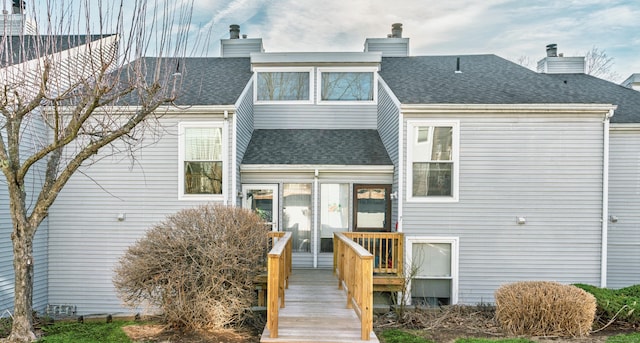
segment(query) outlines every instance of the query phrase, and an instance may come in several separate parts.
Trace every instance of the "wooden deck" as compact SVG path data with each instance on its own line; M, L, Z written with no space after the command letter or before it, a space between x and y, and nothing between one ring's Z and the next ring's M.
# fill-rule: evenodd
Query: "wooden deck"
M271 338L267 327L264 331L260 342L301 342L325 342L329 343L356 342L366 342L379 343L375 333L371 332L370 340L366 341L361 340L361 323L353 309L348 309L346 305L346 295L344 291L338 289L338 281L330 269L294 269L291 275L285 297L285 307L280 309L279 315L278 338Z

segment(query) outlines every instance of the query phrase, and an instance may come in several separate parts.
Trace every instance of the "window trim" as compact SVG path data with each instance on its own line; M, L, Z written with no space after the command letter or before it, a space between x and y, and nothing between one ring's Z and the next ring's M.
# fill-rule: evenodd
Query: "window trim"
M407 148L406 163L406 202L459 202L459 152L460 136L459 134L460 120L407 120L407 139L406 144ZM415 138L415 127L431 126L436 127L450 126L453 128L452 133L452 185L452 196L413 196L413 142Z
M315 96L319 105L346 105L350 106L354 105L373 104L377 104L378 94L378 76L378 67L317 67L316 87ZM355 73L360 73L369 72L373 74L372 82L373 100L356 100L346 101L326 100L322 100L322 89L321 85L322 81L322 73L332 73L330 72Z
M296 104L314 104L314 98L314 71L314 67L279 67L275 68L271 67L257 67L253 69L255 75L255 79L253 83L253 98L254 104L266 105ZM301 100L257 100L258 88L258 74L271 72L275 73L280 72L284 73L289 72L307 72L309 75L309 99Z
M228 176L227 166L228 160L227 134L222 121L210 121L208 122L178 122L178 200L190 200L213 201L223 201L227 192ZM185 128L217 128L221 129L222 137L221 147L222 161L222 194L185 194L184 184L185 180L184 161L185 163Z
M411 305L412 300L411 291L412 282L413 278L432 280L441 280L446 279L451 280L451 294L450 303L453 305L458 303L459 259L459 237L416 236L406 236L406 247L405 251L407 264L406 272L408 277L410 277L413 254L413 244L443 243L447 244L451 244L451 278L435 277L418 277L414 276L409 281L405 298L408 305Z

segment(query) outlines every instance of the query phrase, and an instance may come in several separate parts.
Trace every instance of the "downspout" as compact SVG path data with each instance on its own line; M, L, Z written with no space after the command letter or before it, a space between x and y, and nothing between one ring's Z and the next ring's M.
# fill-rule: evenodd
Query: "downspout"
M223 132L223 146L227 143L228 143L230 132L229 134L229 130L228 115L229 115L228 110L224 110ZM223 190L223 194L226 194L223 201L223 205L226 206L230 203L229 202L230 195L228 191L229 187L227 182L224 182L223 185L224 189ZM234 154L232 150L232 159ZM223 182L225 179L223 176ZM228 192L224 192L225 190ZM224 175L224 171L223 174Z
M601 263L600 288L606 288L607 282L608 243L608 189L609 167L609 139L610 119L614 114L614 110L611 108L605 116L603 124L603 173L602 196L602 216L601 220L602 224L601 251Z
M313 202L313 211L314 215L313 224L314 228L313 229L314 235L313 239L314 245L310 247L312 249L313 257L313 269L317 268L318 262L318 256L316 247L318 239L318 195L319 197L318 190L318 182L319 170L315 168L314 175L314 186L313 195L314 193Z
M403 142L404 138L404 126L403 113L398 106L399 118L399 126L398 149L398 188L397 192L398 196L396 200L398 205L397 212L398 217L397 220L397 232L403 232L403 195L404 183L403 179L404 175L404 146Z
M229 196L233 206L238 206L238 196L237 179L238 175L237 166L237 136L236 138L237 127L236 112L232 117L232 132L233 136L232 143L231 161L232 171L232 190Z

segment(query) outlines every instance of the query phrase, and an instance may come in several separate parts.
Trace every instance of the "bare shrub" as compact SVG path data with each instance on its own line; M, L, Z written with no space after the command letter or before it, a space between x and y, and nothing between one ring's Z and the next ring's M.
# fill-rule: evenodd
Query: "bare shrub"
M528 282L520 282L504 285L495 292L496 308L496 318L503 329L515 335L575 337L589 335L594 319L596 308L596 302L594 296L574 286L544 281L530 281Z
M162 310L169 324L174 327L203 330L239 326L252 316L250 308L255 298L254 277L263 270L268 239L268 234L257 215L245 209L215 205L208 205L192 209L182 210L149 230L143 238L130 248L120 260L115 272L114 283L121 299L128 305L133 307L149 304Z

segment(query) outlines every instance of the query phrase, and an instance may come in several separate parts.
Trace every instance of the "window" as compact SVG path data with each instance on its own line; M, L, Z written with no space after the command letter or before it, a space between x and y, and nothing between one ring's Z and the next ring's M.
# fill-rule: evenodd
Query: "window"
M408 122L408 163L407 170L408 194L409 200L426 201L458 201L458 170L457 166L458 154L458 122Z
M285 183L283 186L283 203L282 210L283 214L282 225L283 231L292 233L292 252L302 252L311 253L311 243L312 237L311 233L312 207L312 184L293 184Z
M349 184L320 184L320 205L321 227L320 235L321 239L320 246L320 252L333 252L333 236L334 232L345 232L349 231Z
M289 69L272 71L263 69L257 69L255 88L255 102L259 103L306 102L311 102L310 91L312 82L311 77L311 69L306 68L287 68Z
M410 290L411 304L415 305L434 306L450 305L457 303L458 257L458 237L449 238L407 237L409 246L407 250L410 272L414 274L410 284Z
M223 191L223 146L222 127L208 123L181 123L179 126L180 133L179 146L180 151L179 154L180 158L179 167L180 182L179 192L181 198L195 198L212 199L217 195L221 195Z
M320 102L363 103L374 103L377 95L375 84L375 70L359 68L355 70L351 69L319 69L318 98Z

